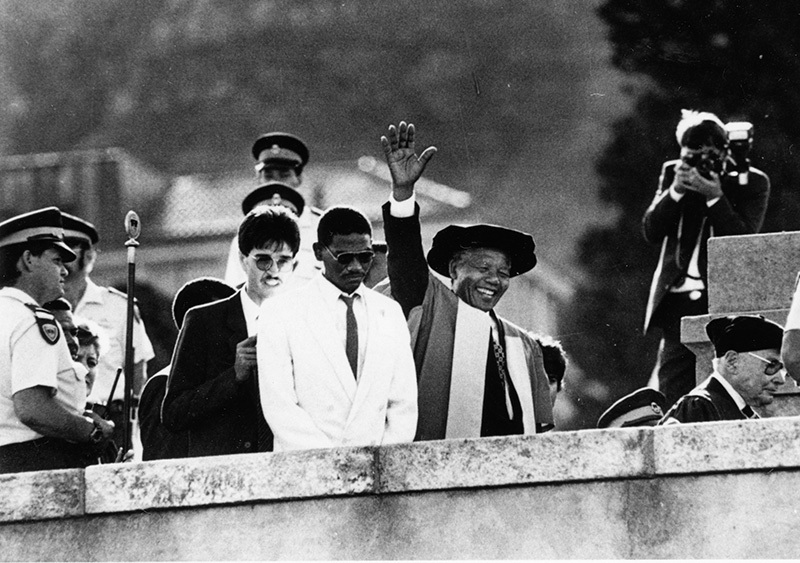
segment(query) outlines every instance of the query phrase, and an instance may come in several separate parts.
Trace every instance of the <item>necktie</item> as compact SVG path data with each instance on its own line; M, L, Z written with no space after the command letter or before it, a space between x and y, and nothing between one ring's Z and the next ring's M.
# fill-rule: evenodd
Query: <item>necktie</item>
M505 353L502 346L495 337L494 331L491 332L491 339L494 353L499 373L503 388L508 415L510 420L513 420L514 415L510 395L508 381L508 372Z
M357 323L353 309L353 302L357 296L349 296L341 295L340 297L345 303L347 308L346 315L346 342L345 349L347 357L355 378L357 379L358 371L358 330Z
M751 419L756 419L761 417L748 405L746 405L742 410L742 412L746 418Z

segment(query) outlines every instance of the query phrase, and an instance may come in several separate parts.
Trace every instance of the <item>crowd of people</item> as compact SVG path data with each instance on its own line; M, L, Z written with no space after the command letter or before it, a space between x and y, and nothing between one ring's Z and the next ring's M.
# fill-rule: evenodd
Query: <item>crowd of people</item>
M242 202L242 218L227 261L225 281L208 276L187 282L175 295L171 312L179 333L170 365L148 378L145 366L154 354L138 312L129 320L126 295L91 281L99 235L91 223L50 206L0 222L0 473L78 467L130 459L124 427L140 436L142 460L353 446L368 446L424 440L534 434L554 429L553 404L563 382L568 357L558 340L531 332L497 315L495 309L515 277L530 271L538 263L531 234L491 224L451 225L439 231L425 254L414 187L438 149L416 150L414 124L391 125L381 141L393 186L383 210L385 241L374 240L370 221L356 206L334 206L322 212L309 207L297 190L310 154L302 140L285 132L262 135L253 145L258 185ZM767 176L756 169L734 171L725 125L713 114L686 111L676 130L682 158L664 164L656 196L644 218L645 238L663 246L644 325L663 330L654 388L644 388L619 399L597 421L602 428L753 418L752 407L767 405L786 374L780 353L792 372L800 375L800 298L796 299L786 328L758 316L727 317L711 320L706 330L715 349L714 372L695 388L694 355L680 345L679 318L707 312L706 245L710 236L759 232L770 188ZM138 429L126 423L125 385L120 382L128 324L133 327L132 405L138 408Z

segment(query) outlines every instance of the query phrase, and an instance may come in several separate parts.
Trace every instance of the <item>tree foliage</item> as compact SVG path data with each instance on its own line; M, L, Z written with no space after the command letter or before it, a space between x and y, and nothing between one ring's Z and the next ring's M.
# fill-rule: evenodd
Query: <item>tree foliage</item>
M582 288L566 320L571 327L569 345L590 369L587 376L603 383L608 393L583 397L579 388L572 391L587 408L576 425L591 426L602 408L621 394L646 383L655 360L655 338L641 336L646 299L659 249L646 244L641 233L641 217L654 195L662 161L679 155L674 133L682 107L714 112L725 121L749 121L754 124L755 140L751 162L771 176L772 188L764 232L800 229L800 173L795 155L800 137L800 7L793 1L651 0L605 0L598 12L608 25L614 64L636 80L630 94L636 97L635 111L615 124L613 138L596 167L601 177L601 197L622 209L618 224L586 233L581 243L581 262L592 281Z

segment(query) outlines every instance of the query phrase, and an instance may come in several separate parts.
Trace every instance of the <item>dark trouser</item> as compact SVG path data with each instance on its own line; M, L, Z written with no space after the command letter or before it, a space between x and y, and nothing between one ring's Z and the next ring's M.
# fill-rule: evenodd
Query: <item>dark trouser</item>
M71 443L61 439L44 437L39 439L0 446L0 473L9 473L77 468L83 468L92 463L91 449L87 445Z
M653 324L662 328L662 338L659 349L656 370L660 391L666 396L668 408L696 386L696 356L687 348L681 344L680 337L681 318L685 316L694 316L706 314L708 310L707 295L704 291L700 299L692 301L686 293L680 293L668 294L662 301L659 307L658 314Z

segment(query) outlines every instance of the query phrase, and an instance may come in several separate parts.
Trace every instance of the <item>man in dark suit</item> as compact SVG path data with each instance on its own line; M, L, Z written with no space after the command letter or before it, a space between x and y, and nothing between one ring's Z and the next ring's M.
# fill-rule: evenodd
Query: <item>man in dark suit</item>
M189 432L169 432L161 422L161 407L166 391L171 365L168 365L148 379L143 388L140 397L138 413L142 446L142 461L148 461L158 459L166 459L187 457ZM201 277L188 282L180 288L173 299L172 314L176 329L181 330L186 313L193 307L214 302L231 296L236 290L221 280L209 277Z
M665 415L658 425L726 420L738 420L759 417L751 408L767 405L773 402L776 388L784 382L786 373L780 358L783 327L760 316L741 315L718 318L707 323L706 331L715 348L714 372L707 379L678 401Z
M240 262L247 278L243 287L229 298L191 309L186 315L173 356L172 367L162 408L162 422L170 431L189 431L188 457L264 451L272 451L272 435L265 422L258 397L256 374L256 338L259 307L263 301L281 291L294 270L300 242L299 228L294 214L281 206L258 206L249 212L240 225L238 235Z
M742 169L733 161L725 125L714 114L684 110L675 134L681 149L681 159L664 162L657 192L643 219L643 230L646 241L661 245L661 253L651 286L644 324L645 333L655 326L663 330L656 368L659 388L665 395L669 406L695 386L695 355L680 343L680 321L682 317L706 314L708 310L707 283L707 241L712 236L752 234L760 231L766 211L770 188L769 178L762 172L752 167Z

